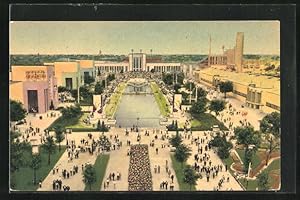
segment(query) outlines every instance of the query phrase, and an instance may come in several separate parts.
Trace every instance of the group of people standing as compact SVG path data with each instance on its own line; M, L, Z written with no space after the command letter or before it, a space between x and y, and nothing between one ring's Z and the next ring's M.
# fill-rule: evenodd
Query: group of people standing
M149 156L148 149L148 145L140 144L136 145L132 145L130 151L130 160L129 167L128 184L129 182L128 190L131 191L152 191L152 177L151 173Z

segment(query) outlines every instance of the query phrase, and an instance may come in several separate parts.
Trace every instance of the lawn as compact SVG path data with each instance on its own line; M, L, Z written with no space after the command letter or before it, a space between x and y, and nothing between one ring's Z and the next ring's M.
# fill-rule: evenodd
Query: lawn
M190 191L190 185L184 182L184 176L183 171L186 165L187 164L183 164L183 168L181 164L181 163L177 161L174 155L175 154L171 154L172 165L174 170L175 170L176 175L178 182L180 191ZM191 187L191 191L195 191L197 187L193 186Z
M151 82L151 88L154 95L156 101L158 105L162 116L167 117L170 112L170 110L167 100L157 84L155 82Z
M281 159L277 159L273 161L265 170L269 171L281 169Z
M78 124L80 119L83 114L81 115L77 116L79 117L71 118L63 118L62 116L55 120L47 129L52 130L55 126L59 125L63 127L71 126L77 124Z
M259 151L256 151L256 152L252 158L252 161L251 168L254 169L261 163L261 160L259 156ZM244 163L245 151L244 149L243 149L236 149L236 150L239 155L239 156Z
M239 182L245 187L247 191L256 191L257 186L258 188L257 181L258 180L248 180L248 187L247 184L247 179L246 181L243 177L242 179L239 179Z
M225 166L226 165L227 165L229 172L233 173L231 172L233 172L230 167L234 161L233 160L231 156L227 157L229 158L223 159L222 160Z
M214 125L218 125L221 130L225 130L225 131L229 130L224 126L224 124L217 119L212 115L208 113L203 113L199 114L192 114L193 119L191 123L192 127L192 130L202 131L211 130L211 127Z
M89 114L90 113L83 113L78 120L77 123L68 125L66 128L93 128L92 125L88 125L83 122L84 118L85 120Z
M113 93L109 100L109 102L105 107L105 113L107 117L113 117L118 106L119 102L126 87L126 83L120 83L117 87L116 91Z
M280 159L278 159L274 161L263 171L266 171L268 173L269 177L269 185L270 189L278 189L273 187L274 185L278 186L279 182L272 175L276 174L277 175L280 177ZM240 179L240 183L244 185L245 189L247 186L247 190L252 190L250 191L256 190L256 189L258 186L258 180L249 180L248 183L248 188L247 185L247 181L243 180L245 179ZM280 182L280 179L279 180Z
M31 150L26 150L23 155L23 160L27 162L26 163L24 167L22 167L17 171L12 174L14 176L15 180L15 184L16 184L14 189L19 190L35 191L38 187L38 183L37 185L33 185L33 171L29 166L30 161L31 163ZM41 160L41 168L37 170L36 174L37 176L37 183L39 180L43 181L52 169L59 159L64 152L66 148L65 146L61 146L61 150L59 153L58 149L58 145L55 152L56 153L51 154L51 161L49 166L48 163L48 153L42 148L40 148Z
M278 159L274 161L263 171L266 171L268 173L269 179L269 187L272 189L278 189L273 187L275 186L278 187L279 183L277 179L275 179L274 175L276 175L280 177L280 164L281 160L279 159ZM258 186L258 181L257 179L255 180L249 180L247 190L254 191ZM244 185L245 189L247 185L247 181L243 180L245 179L239 179L240 183ZM280 179L279 180L280 182Z
M96 181L94 184L93 183L91 188L92 190L93 191L99 191L101 189L101 185L105 174L106 169L109 159L110 154L103 154L98 156L95 162L94 167L96 171ZM87 184L85 187L85 191L89 191L89 187Z
M83 113L79 116L74 118L66 118L60 117L53 122L48 128L50 130L51 130L56 126L60 126L64 127L68 129L68 128L72 129L72 132L92 132L97 131L96 127L94 128L93 129L92 125L87 125L83 123L83 120L87 117L88 113Z

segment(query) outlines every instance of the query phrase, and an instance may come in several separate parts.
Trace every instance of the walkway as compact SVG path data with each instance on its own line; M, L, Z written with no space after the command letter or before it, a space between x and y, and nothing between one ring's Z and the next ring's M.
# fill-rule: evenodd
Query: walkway
M112 128L108 134L108 138L111 134L113 136L117 135L122 143L122 147L118 150L110 152L110 158L107 167L105 175L103 180L104 182L108 178L110 173L117 172L121 173L121 180L117 181L114 181L115 185L110 184L109 188L106 188L105 191L128 191L128 180L129 160L130 156L127 156L127 151L131 148L128 146L126 146L128 139L131 143L131 145L138 144L136 136L137 136L137 132L129 132L129 136L125 136L125 130L118 128ZM153 191L160 191L160 182L165 181L171 182L171 180L168 176L165 169L165 161L168 160L168 163L171 163L170 153L169 149L166 145L166 148L161 148L161 144L166 144L168 143L159 139L155 141L155 147L149 147L149 154L153 186ZM149 144L154 138L153 130L149 128L150 136L144 136L145 131L141 129L141 144ZM174 190L178 190L179 186L173 169L171 167L171 173L175 175L174 182ZM161 171L159 174L154 172L154 165L160 165ZM159 153L157 156L155 150L157 148L159 149ZM104 186L102 182L101 186L101 190L104 190Z
M209 134L207 134L208 136L206 140L206 138L203 131L192 131L193 139L197 138L199 136L200 140L202 137L205 141L204 144L201 144L203 151L202 155L207 152L210 156L210 160L212 161L212 166L219 165L223 165L223 170L218 172L218 176L213 179L212 177L210 178L208 183L205 176L204 175L202 179L198 179L196 187L196 190L205 191L211 191L215 189L218 184L219 180L224 176L226 181L224 182L222 188L219 190L226 191L230 190L237 191L242 190L241 186L239 184L230 173L229 170L226 172L222 161L216 153L212 150L205 151L204 148L207 143L211 138L210 138ZM194 155L198 153L198 147L197 147L195 142L194 141L192 145L191 143L192 139L191 137L188 141L187 137L186 139L183 139L183 143L189 146L192 150L191 155L187 161L188 165L194 166L195 161L194 159ZM227 177L229 177L229 182L227 182ZM172 132L173 135L176 132ZM201 163L197 163L201 165L202 167Z
M70 191L83 191L85 187L85 185L83 181L82 169L82 165L89 164L94 164L96 160L97 156L96 154L92 155L87 152L83 153L79 153L79 158L69 162L68 159L68 155L67 151L65 151L54 167L53 169L57 169L58 167L58 173L53 174L53 171L51 170L48 175L44 180L42 183L42 188L39 188L38 191L53 191L52 185L53 181L53 180L60 179L62 180L62 185L65 185L70 187ZM77 132L76 133L68 134L68 139L69 141L74 140L76 145L80 145L80 140L84 138L84 139L89 141L89 145L92 141L88 139L87 133ZM76 164L78 167L78 173L72 176L71 175L69 179L63 179L62 172L62 170L67 169L65 170L70 171ZM99 133L92 133L94 137L98 137ZM62 145L66 143L65 139L62 143Z

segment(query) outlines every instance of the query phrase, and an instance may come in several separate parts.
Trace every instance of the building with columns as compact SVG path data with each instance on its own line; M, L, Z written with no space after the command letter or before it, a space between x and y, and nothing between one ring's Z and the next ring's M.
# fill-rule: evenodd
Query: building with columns
M128 59L122 62L113 62L99 61L95 61L95 69L101 73L105 72L108 73L129 72L148 72L152 71L159 72L181 72L182 68L181 63L173 63L163 62L163 61L159 59L155 59L149 58L148 57L145 53L131 53L128 55Z

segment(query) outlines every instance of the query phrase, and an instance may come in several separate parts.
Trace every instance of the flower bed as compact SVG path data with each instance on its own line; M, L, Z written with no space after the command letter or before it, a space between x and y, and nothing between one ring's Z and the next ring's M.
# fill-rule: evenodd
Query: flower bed
M129 167L128 184L129 182L128 190L131 191L152 191L152 179L150 165L149 155L148 150L148 146L146 145L132 145L130 151L130 160Z

